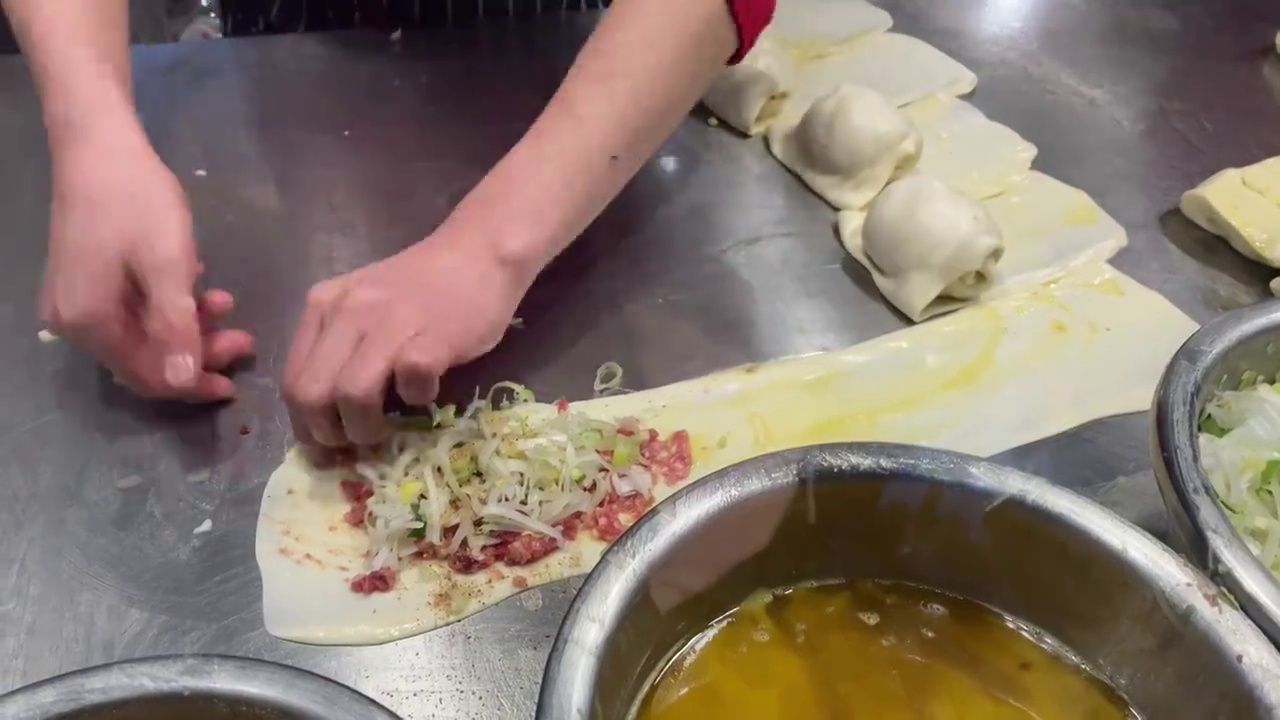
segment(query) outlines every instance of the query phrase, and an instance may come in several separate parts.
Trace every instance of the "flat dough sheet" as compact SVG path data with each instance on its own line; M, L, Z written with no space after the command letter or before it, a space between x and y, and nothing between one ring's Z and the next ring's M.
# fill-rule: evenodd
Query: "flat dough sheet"
M933 94L901 109L922 133L923 152L917 167L919 171L940 179L958 191L974 200L983 200L1000 194L1026 179L1038 151L1036 147L1007 126L992 120L970 103L949 95Z
M807 54L805 50L821 52L827 47L840 44L864 35L888 31L894 24L889 13L863 0L779 0L772 20L765 34L779 40L798 50L801 57Z
M691 433L696 464L691 481L732 463L767 452L833 441L894 441L990 455L1062 432L1097 418L1145 410L1167 360L1197 325L1161 297L1105 264L1093 264L1076 269L1056 282L1004 300L983 304L840 351L752 365L648 391L574 404L575 409L605 419L634 415L662 431L684 428ZM361 597L348 589L347 580L362 569L365 536L340 520L347 507L337 488L338 473L313 471L292 452L267 481L258 522L256 553L262 575L264 621L269 632L284 639L315 644L360 645L393 641L456 621L522 592L513 581L518 574L529 588L588 572L600 558L603 543L578 542L532 567L455 577L433 562L402 573L402 584L392 593ZM543 405L530 412L552 411Z
M1082 191L1041 173L1033 171L1003 194L981 202L1001 229L1006 250L996 269L993 283L980 300L988 300L1007 296L1053 279L1080 265L1108 261L1128 243L1124 228ZM862 228L866 213L859 211L843 211L838 216L838 231L842 245L872 276L878 287L884 288L891 280L884 277L863 251ZM977 301L941 298L926 308L925 313L909 318L918 321L949 312Z
M896 33L883 33L857 39L829 57L802 64L779 118L795 122L814 101L845 83L866 86L881 93L900 108L935 93L953 96L965 95L976 89L977 79L973 72L939 50L916 38Z

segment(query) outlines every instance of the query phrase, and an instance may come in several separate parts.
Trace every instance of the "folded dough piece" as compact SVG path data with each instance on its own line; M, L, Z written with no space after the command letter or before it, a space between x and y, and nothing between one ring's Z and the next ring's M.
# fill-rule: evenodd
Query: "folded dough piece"
M888 31L894 24L889 13L863 0L780 0L766 35L777 39L787 48L795 59L805 61L816 59L831 53L840 46L865 35Z
M917 172L892 183L874 200L867 213L841 213L841 238L849 252L865 266L886 298L915 322L959 306L981 295L992 283L995 267L1005 251L999 229L983 207L937 179Z
M861 209L868 205L892 179L913 168L919 160L922 146L921 134L903 113L878 92L861 86L843 85L813 104L797 124L774 124L768 135L769 147L780 162L799 177L817 194L837 209Z
M753 137L764 132L783 106L787 86L794 81L794 67L786 52L779 44L766 38L762 38L739 64L726 68L719 73L702 97L703 104L715 115L734 128Z
M1086 263L1106 261L1127 244L1127 236L1123 228L1085 193L1039 172L1034 171L1004 194L978 203L995 223L1003 242L1004 252L981 293L983 300L1011 295L1033 286L1057 279L1070 270ZM900 290L891 295L877 278L877 285L886 298L910 318L917 321L956 309L977 299L961 297L966 293L943 293L921 306L919 298L904 296ZM842 244L876 279L878 259L873 248L865 250L865 215L857 211L844 211L839 214L839 231ZM916 196L914 214L926 215L939 213L928 203L929 197ZM954 239L932 240L943 248L960 242ZM885 192L912 177L908 176L891 185Z
M783 116L797 119L818 99L844 84L861 85L875 90L886 96L894 105L901 107L934 93L956 96L972 93L978 82L973 72L937 49L916 38L896 33L883 33L860 38L828 57L798 67L796 80L783 109Z
M1182 196L1179 209L1191 220L1204 229L1223 238L1237 251L1251 260L1280 269L1280 204L1270 199L1270 195L1280 184L1280 164L1266 161L1245 169L1229 168L1214 175Z
M1258 193L1275 205L1280 206L1280 155L1243 168L1241 172L1241 177L1246 187Z
M1037 154L1037 148L1007 126L991 120L969 102L947 95L933 94L903 108L905 115L922 133L923 149L918 168L921 172L936 177L972 199L981 200L998 195L1025 179Z

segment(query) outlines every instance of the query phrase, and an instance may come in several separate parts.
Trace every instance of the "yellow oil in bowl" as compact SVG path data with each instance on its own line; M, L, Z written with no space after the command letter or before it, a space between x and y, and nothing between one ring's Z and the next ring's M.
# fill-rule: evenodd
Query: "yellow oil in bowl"
M869 580L804 586L757 594L686 644L661 671L637 709L636 720L745 720L781 718L835 720L1131 720L1138 717L1121 694L1017 622L981 604L911 584Z

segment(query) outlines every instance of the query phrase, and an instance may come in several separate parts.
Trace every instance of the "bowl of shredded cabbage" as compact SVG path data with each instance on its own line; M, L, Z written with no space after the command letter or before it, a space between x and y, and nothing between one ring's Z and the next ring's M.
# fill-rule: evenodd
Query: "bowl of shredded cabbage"
M1197 331L1173 357L1158 386L1152 408L1153 466L1178 539L1187 551L1276 644L1280 645L1280 372L1280 301L1272 301L1224 314Z

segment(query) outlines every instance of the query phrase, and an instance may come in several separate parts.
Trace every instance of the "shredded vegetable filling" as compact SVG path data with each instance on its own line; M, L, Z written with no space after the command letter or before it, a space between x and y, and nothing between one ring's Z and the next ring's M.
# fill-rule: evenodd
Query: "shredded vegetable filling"
M353 463L354 476L341 483L349 507L345 520L368 531L370 571L350 581L353 590L364 594L392 590L402 564L416 560L442 561L458 573L474 573L498 563L520 567L544 558L585 530L604 542L613 540L652 505L655 482L675 483L688 477L690 466L689 440L683 430L665 438L631 418L608 423L571 410L567 402L535 406L533 393L516 383L502 383L458 413L453 406L433 407L430 420L413 420L376 454ZM511 401L495 403L496 393L510 394Z
M1200 422L1199 442L1202 466L1216 493L1220 503L1252 552L1276 575L1280 577L1280 391L1275 384L1256 383L1256 375L1243 382L1241 390L1220 392L1209 403Z

